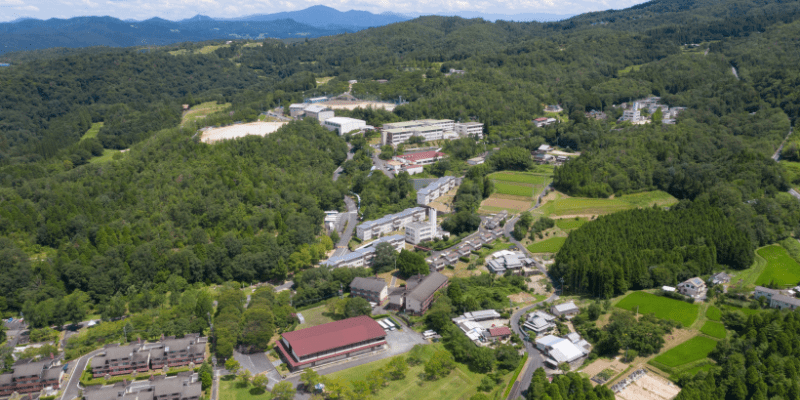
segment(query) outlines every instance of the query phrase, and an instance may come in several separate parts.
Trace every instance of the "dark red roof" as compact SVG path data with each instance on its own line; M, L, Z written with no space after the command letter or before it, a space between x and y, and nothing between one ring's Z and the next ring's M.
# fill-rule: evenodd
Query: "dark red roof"
M545 117L542 117L534 119L534 121L538 122L542 122L547 120L547 118Z
M415 162L419 160L439 157L443 157L447 154L435 151L427 151L424 152L409 154L398 156L400 158L407 160L411 162Z
M378 323L368 316L359 316L296 331L284 333L282 337L287 340L295 354L299 357L317 353L374 339L385 337L386 333Z
M490 328L489 331L491 336L494 337L502 336L511 335L511 330L507 327L499 327L497 328Z

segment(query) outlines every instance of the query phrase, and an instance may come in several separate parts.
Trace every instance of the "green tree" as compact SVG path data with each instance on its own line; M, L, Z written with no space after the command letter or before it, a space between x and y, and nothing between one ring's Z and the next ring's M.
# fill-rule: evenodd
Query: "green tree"
M273 399L282 400L292 400L297 392L290 381L282 381L273 386L272 393Z
M246 387L250 384L251 377L251 373L250 371L246 369L242 369L239 375L241 381L245 388Z
M241 368L241 367L238 361L233 358L230 358L226 360L225 365L225 369L229 371L232 374L236 375Z
M372 262L372 268L376 275L394 269L398 254L392 245L383 241L375 247L375 256Z
M251 351L263 352L266 348L275 330L274 317L269 308L263 306L248 308L244 313L244 325L242 331L242 335L240 343L249 347Z
M211 366L208 361L204 361L200 367L198 373L200 380L201 380L202 390L208 390L212 385L213 375L213 371Z
M386 379L386 372L382 369L378 369L370 372L367 376L366 381L369 386L371 393L375 394L385 385Z
M441 350L434 353L424 367L425 375L432 380L437 380L448 375L456 365L452 355L448 351Z
M399 380L404 378L408 370L408 366L403 356L396 356L386 365L387 373L392 380Z
M301 374L300 378L300 382L302 382L306 392L310 392L314 390L315 386L321 382L321 378L319 374L315 370L308 368Z
M347 318L350 318L363 315L370 315L372 312L372 308L369 303L369 301L363 298L359 297L352 297L347 300L344 312L344 316Z
M397 266L400 273L401 274L406 277L410 277L419 274L428 274L430 270L425 260L424 255L403 249L400 253L397 260Z
M255 376L254 376L252 380L253 385L258 389L265 390L269 382L269 378L264 374L260 374Z

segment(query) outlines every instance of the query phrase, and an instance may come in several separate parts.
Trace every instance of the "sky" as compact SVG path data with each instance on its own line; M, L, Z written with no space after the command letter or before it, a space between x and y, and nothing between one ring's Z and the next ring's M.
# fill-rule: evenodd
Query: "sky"
M153 17L175 20L188 18L201 14L217 18L229 18L255 14L267 14L285 11L296 11L320 4L319 0L117 0L0 0L0 21L10 21L26 17L41 19L58 18L68 18L76 16L110 16L122 19L144 20ZM424 14L451 13L462 11L473 11L496 14L544 13L573 15L591 11L626 8L644 1L641 0L452 0L448 1L426 0L328 0L323 4L341 11L362 10L377 13L387 12Z

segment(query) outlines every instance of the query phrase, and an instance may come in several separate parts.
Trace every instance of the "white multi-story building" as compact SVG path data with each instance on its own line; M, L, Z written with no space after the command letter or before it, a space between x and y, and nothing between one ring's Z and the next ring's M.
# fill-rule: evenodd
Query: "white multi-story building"
M417 192L417 203L423 205L427 205L448 192L460 184L460 179L452 176L445 176L440 178Z
M334 117L334 111L326 107L317 105L311 105L304 108L305 116L317 119L321 123L326 120Z
M466 122L464 123L455 123L454 128L455 132L461 137L476 137L479 139L483 139L483 128L484 124L479 122Z
M417 120L394 123L387 123L382 126L382 131L381 140L382 145L396 145L407 142L411 137L416 136L422 137L425 142L443 139L445 135L454 131L454 121L450 120L440 120L426 119L424 120Z
M430 241L438 237L437 222L437 211L432 208L429 211L429 221L425 222L424 221L416 222L407 225L405 229L405 240L410 243L416 245L422 242Z
M404 248L405 240L404 235L393 235L387 237L381 238L359 248L352 252L339 256L332 257L322 262L321 265L336 268L341 268L346 267L350 268L365 267L370 266L373 259L374 259L377 245L386 242L393 246L398 252Z
M294 118L297 117L304 115L305 111L303 110L305 109L307 105L305 104L299 103L295 103L297 104L291 104L289 108L290 112L290 116Z
M387 215L379 219L362 223L356 227L356 236L362 240L370 240L384 234L403 229L408 225L414 222L424 221L425 217L425 209L421 207L416 207L408 209L396 214Z
M362 130L367 128L366 122L362 120L346 117L332 117L334 118L329 118L323 121L322 124L325 128L331 131L336 131L340 135L356 130Z

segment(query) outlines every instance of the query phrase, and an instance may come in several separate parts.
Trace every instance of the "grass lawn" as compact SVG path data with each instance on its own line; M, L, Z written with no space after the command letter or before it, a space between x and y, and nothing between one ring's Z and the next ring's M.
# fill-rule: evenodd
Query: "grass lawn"
M494 184L494 188L496 193L509 195L531 197L533 194L533 187L527 184L511 183L507 182L495 181Z
M329 322L333 322L333 319L326 315L327 313L327 308L326 304L321 306L301 311L299 312L304 316L305 323L297 326L296 330L321 325Z
M471 372L465 365L456 362L456 368L447 376L436 381L420 380L419 375L424 371L424 363L438 350L444 349L441 343L424 346L423 363L409 368L405 378L397 381L388 381L388 386L381 388L377 394L369 396L370 399L407 399L411 400L440 399L462 399L466 400L477 393L477 387L484 375ZM389 363L392 358L388 358L327 375L326 377L332 379L340 379L346 382L352 382L364 379L371 371L379 369ZM499 398L498 394L504 390L512 374L508 373L504 378L503 382L496 386L492 392L487 394L490 399Z
M100 128L102 128L104 124L104 122L96 122L98 123L93 123L89 130L81 137L81 140L90 139L90 138L94 138L98 135Z
M700 331L705 334L712 337L720 339L724 339L726 336L726 332L725 328L723 324L719 322L707 321L703 326Z
M533 243L526 248L532 253L555 253L559 251L566 241L566 237L556 237Z
M112 160L114 155L121 152L118 150L108 149L104 149L103 154L100 156L94 157L88 161L90 162L88 163L101 163L108 162Z
M555 220L557 227L563 230L569 230L576 229L588 222L588 218L569 218L567 219L559 219Z
M656 317L663 319L668 319L682 323L686 327L691 326L698 314L699 306L682 301L655 295L644 292L633 292L625 297L616 304L617 307L633 311L637 311L641 314L654 313Z
M220 379L219 396L219 400L250 400L261 399L269 398L263 394L266 392L262 389L255 388L252 384L245 386L241 383L239 379L235 379L233 375L228 375Z
M713 339L703 336L695 336L695 337L669 350L653 359L657 363L665 365L669 367L675 367L705 358L715 348L717 341Z
M629 73L633 71L639 71L639 70L643 64L639 65L632 65L625 68L621 70L618 70L618 75L624 75Z
M182 118L181 125L185 125L188 123L194 122L204 118L208 115L222 110L226 108L231 106L231 103L220 104L214 101L210 102L206 102L193 106L189 111L185 112Z
M731 273L731 284L744 287L754 285L756 281L766 268L767 264L767 260L765 259L756 252L755 255L754 263L750 268L743 270Z
M509 242L502 242L498 240L492 243L492 248L483 247L478 253L479 257L486 257L491 254L502 250L506 250L515 245Z
M542 208L546 215L590 215L607 214L629 209L652 206L654 204L665 206L677 203L677 199L665 192L661 191L652 191L622 196L611 199L595 198L560 198L546 203Z
M797 285L800 280L800 264L790 257L789 253L782 246L776 245L770 245L757 250L757 254L766 259L767 263L765 270L761 273L756 281L756 285L766 285L772 282L780 286L787 285Z
M706 312L706 316L709 320L714 321L720 321L721 317L721 310L715 306L711 305L712 306L709 306Z

